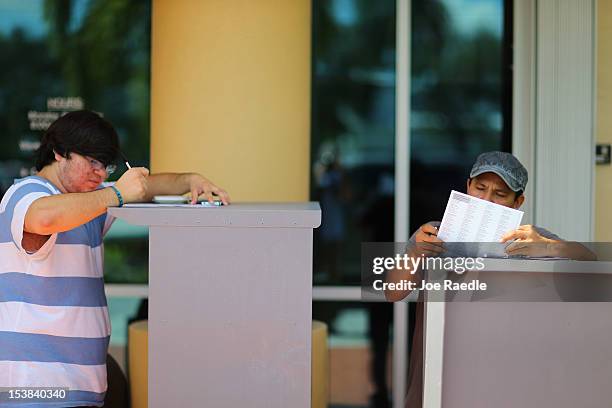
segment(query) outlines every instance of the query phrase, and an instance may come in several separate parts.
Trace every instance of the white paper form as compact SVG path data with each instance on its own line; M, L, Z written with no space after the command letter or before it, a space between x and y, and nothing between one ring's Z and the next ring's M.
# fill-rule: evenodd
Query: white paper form
M438 233L438 238L446 242L483 242L494 243L499 242L504 234L519 227L524 212L461 193L453 190L450 196Z
M129 203L124 205L123 207L134 208L157 208L170 207L193 208L219 208L222 206L214 204L210 204L210 203L206 201L196 204L171 204L149 203Z

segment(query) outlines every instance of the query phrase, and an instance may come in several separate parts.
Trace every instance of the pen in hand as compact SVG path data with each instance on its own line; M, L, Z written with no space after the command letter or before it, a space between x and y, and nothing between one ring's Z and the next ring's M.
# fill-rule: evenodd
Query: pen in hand
M132 168L124 154L120 151L119 152L119 153L121 156L128 170L130 170Z

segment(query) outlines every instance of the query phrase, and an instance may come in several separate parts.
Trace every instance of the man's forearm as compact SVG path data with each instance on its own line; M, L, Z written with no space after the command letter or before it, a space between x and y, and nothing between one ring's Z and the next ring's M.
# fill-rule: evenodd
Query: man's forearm
M422 279L422 275L420 267L413 273L412 268L408 267L407 269L394 269L390 271L386 274L385 281L387 283L399 283L402 281L418 282ZM403 299L410 294L411 290L385 290L385 296L388 302L392 302L399 301Z
M155 195L182 195L190 190L190 179L193 173L160 173L158 174L153 174L148 177L147 184L147 195L145 198L146 201L151 201Z
M117 206L119 202L115 193L110 187L98 190L84 193L71 193L54 195L38 199L31 204L26 214L24 225L24 231L40 235L49 235L70 230L84 224L106 212L109 207Z

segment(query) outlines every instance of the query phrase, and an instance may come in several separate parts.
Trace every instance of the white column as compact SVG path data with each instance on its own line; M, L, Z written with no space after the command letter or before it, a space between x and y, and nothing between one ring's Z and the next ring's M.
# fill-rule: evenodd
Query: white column
M566 239L587 241L593 238L594 120L594 94L595 0L537 0L537 115L535 157L535 174L531 174L535 185L535 222Z
M411 0L396 0L396 100L395 169L395 242L406 242L409 237L409 228L410 134L410 38ZM393 356L393 408L403 408L406 392L408 357L408 305L404 302L394 302Z
M537 3L533 0L515 0L513 14L513 44L513 106L512 111L513 123L512 127L513 131L512 138L513 154L518 157L528 170L530 178L525 193L526 200L521 209L525 212L522 222L528 224L534 224L535 198L535 184L533 180L535 173L536 108L536 76L537 70L536 57L536 15Z

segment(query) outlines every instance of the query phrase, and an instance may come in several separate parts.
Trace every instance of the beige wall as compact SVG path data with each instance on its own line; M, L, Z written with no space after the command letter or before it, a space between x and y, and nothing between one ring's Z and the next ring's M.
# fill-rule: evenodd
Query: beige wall
M308 199L310 133L310 72L311 8L309 0L154 0L152 22L151 167L153 172L170 171L199 171L229 191L234 201L299 201Z
M607 0L598 0L597 43L597 106L596 139L597 143L607 143L612 144L612 41L612 1ZM608 165L596 166L596 203L595 232L597 241L612 241L612 166Z

